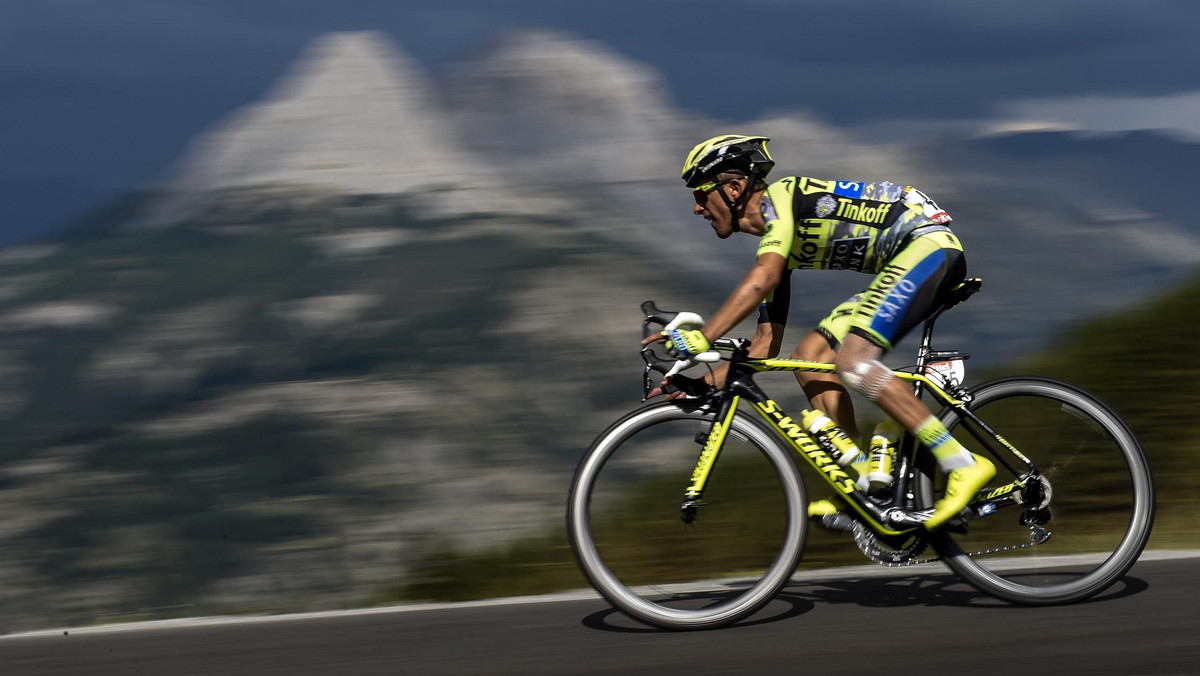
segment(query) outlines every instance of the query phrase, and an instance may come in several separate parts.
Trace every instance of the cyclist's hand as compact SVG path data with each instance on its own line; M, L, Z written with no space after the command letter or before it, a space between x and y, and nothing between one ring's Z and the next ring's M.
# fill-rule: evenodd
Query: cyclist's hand
M677 329L700 329L704 324L704 320L700 315L690 312L681 312L676 314L672 320L664 326L661 332L651 335L642 340L643 346L656 342L665 342L669 340L671 331Z
M690 359L700 354L711 350L711 346L708 340L700 330L678 327L664 331L663 334L666 338L666 349L669 355L678 359Z
M704 324L703 318L698 314L687 312L679 312L659 333L649 336L642 340L642 346L657 342L666 344L666 351L672 357L678 360L659 386L648 393L647 399L662 395L669 399L696 398L704 396L712 389L711 385L703 379L688 378L677 373L700 362L712 362L720 360L718 353L712 350L710 343L700 329Z
M663 380L660 387L654 389L647 396L647 400L665 394L668 400L703 397L714 389L704 378L692 378L677 374Z
M665 333L654 333L641 341L641 345L644 346L657 342L665 342L666 338Z

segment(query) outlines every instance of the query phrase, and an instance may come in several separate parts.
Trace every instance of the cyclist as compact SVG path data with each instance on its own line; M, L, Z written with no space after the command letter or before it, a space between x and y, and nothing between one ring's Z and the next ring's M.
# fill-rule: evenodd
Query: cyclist
M885 353L940 306L942 294L965 278L965 261L961 245L948 227L951 217L917 188L889 182L839 181L790 176L768 185L764 180L775 164L767 150L768 137L722 134L696 145L685 159L681 176L696 200L692 212L707 219L719 239L741 232L761 238L755 263L721 307L701 326L681 326L645 341L666 341L669 351L684 359L709 350L711 341L723 336L758 308L758 325L748 352L752 358L774 358L780 351L790 298L790 276L793 269L851 270L875 276L865 290L837 306L791 353L793 359L835 363L836 374L795 373L810 402L834 419L852 439L858 437L853 408L844 384L863 394L930 448L948 477L946 491L924 526L932 531L959 513L996 472L991 462L966 450L904 382L879 360ZM703 380L674 375L650 395L693 396L723 383L725 368L718 368ZM831 502L819 501L811 506L810 513L837 510Z

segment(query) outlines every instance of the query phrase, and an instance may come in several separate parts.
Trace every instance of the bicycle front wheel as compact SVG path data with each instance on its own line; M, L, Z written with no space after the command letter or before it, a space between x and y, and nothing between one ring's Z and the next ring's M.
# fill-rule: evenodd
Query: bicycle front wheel
M681 503L715 416L682 410L667 401L636 410L616 422L597 439L579 464L570 493L567 515L569 537L581 569L597 591L614 606L641 622L668 629L685 630L714 628L736 622L764 606L788 580L798 563L806 531L806 502L800 476L792 458L761 423L742 414L735 415L718 460L707 480L703 503L690 526L681 520Z
M971 412L1030 459L1042 477L1034 490L1024 492L1025 504L1007 506L969 521L968 534L938 534L933 540L949 567L976 587L996 597L1021 605L1046 605L1076 602L1094 596L1118 581L1135 563L1150 536L1154 510L1154 487L1147 459L1133 432L1107 405L1083 390L1053 379L1020 377L993 381L972 389ZM984 442L998 448L995 439L958 410L945 409L940 417L957 440L971 451L998 460L992 491L1007 485L1028 470L1018 458L1000 448L995 455L984 450ZM930 504L942 480L931 467L917 487L926 504Z

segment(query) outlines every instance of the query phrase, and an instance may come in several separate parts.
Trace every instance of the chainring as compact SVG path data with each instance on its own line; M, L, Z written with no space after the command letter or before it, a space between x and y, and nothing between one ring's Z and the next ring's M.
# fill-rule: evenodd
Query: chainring
M920 537L911 536L904 540L897 546L883 540L866 526L860 522L856 522L852 529L855 543L863 554L873 561L881 565L892 567L910 565L916 562L916 557L920 556L927 549L928 543Z

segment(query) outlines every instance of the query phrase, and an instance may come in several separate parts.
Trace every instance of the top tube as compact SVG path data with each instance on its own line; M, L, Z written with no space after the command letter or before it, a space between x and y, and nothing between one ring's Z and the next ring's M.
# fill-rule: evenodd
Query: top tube
M779 371L794 372L804 372L835 373L835 364L830 363L788 359L746 359L737 361L739 364L756 372L775 372ZM922 373L910 373L906 371L898 371L893 369L893 373L899 379L929 387L935 398L950 405L960 405L961 401L947 392L935 381Z

